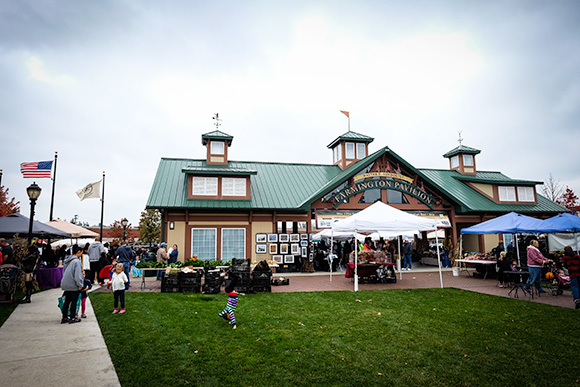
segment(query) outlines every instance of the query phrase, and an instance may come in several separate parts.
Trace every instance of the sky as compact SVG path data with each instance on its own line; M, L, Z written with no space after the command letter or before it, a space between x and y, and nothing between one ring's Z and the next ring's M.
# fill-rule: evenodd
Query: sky
M58 151L53 217L98 225L102 208L99 199L80 200L74 192L106 175L104 226L125 217L135 227L144 209L161 157L206 158L200 135L215 130L213 115L219 113L222 131L234 137L228 156L230 160L332 164L332 152L326 146L348 130L348 120L339 110L350 111L350 130L375 138L370 153L387 146L417 168L449 169L443 154L457 146L460 132L464 145L482 150L476 158L478 170L499 171L512 178L546 182L551 173L556 180L580 194L580 4L577 0L403 1L260 1L0 0L0 118L2 183L19 202L23 215L31 213L26 189L34 180L21 177L19 163L52 160ZM51 179L35 179L42 191L36 206L36 220L49 221Z

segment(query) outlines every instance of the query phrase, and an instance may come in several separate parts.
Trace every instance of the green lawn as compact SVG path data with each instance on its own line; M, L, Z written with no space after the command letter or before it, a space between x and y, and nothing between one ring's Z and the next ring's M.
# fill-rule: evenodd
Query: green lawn
M217 315L225 305L226 295L127 293L127 314L112 315L113 296L109 293L92 293L90 297L122 386L276 386L421 385L482 386L579 385L580 373L579 349L580 311L453 289L417 289L411 290L261 294L241 296L237 311L238 329L234 330Z

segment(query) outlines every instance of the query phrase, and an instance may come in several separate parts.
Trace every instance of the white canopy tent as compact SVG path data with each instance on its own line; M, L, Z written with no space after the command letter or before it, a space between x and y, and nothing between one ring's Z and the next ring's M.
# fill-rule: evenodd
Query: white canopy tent
M397 209L382 202L376 202L365 209L347 218L337 221L332 224L332 228L333 232L349 232L353 235L357 233L390 232L396 232L400 235L410 233L416 231L437 231L437 221L434 219L423 218ZM354 291L358 291L358 273L357 269L358 257L357 249L355 247L355 262ZM437 243L437 250L441 287L443 287L439 249Z

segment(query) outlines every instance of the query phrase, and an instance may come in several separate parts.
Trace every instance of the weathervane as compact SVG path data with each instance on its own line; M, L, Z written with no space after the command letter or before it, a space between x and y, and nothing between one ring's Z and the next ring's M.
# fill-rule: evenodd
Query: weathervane
M216 129L219 129L219 126L221 126L221 123L219 123L223 120L219 118L219 113L215 113L215 116L211 118L215 120L215 123Z
M463 139L461 136L462 131L458 131L458 142L461 147L461 143Z

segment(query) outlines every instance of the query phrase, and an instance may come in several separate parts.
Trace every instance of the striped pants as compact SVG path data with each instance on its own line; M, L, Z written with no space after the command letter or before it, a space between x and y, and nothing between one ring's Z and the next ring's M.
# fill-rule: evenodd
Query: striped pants
M230 321L232 325L236 325L235 315L235 311L238 304L238 297L236 296L228 296L228 298L226 306L224 310L220 313L219 312L219 317L223 317L224 315L229 314Z

